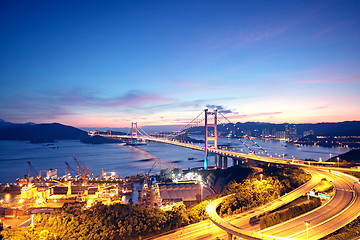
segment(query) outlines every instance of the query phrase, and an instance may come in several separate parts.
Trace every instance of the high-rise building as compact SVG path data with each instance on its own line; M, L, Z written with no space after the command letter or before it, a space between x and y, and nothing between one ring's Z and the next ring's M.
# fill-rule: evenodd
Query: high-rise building
M287 139L286 138L286 132L284 131L276 131L276 136L275 134L276 139L283 140Z
M297 134L297 130L296 125L292 124L287 124L285 127L285 131L286 135L285 138L291 140L292 140L296 139Z
M261 136L264 137L270 137L270 131L267 129L263 129L262 132Z

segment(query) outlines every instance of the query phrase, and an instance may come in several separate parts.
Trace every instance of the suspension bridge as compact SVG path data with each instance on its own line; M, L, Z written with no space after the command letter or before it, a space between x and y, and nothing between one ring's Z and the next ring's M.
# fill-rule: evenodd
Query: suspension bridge
M250 161L248 160L280 164L286 164L306 166L310 166L321 169L327 169L338 170L344 168L336 168L334 162L312 162L303 160L299 160L295 158L288 159L288 158L273 156L255 141L247 135L226 117L226 116L216 109L211 110L205 109L187 124L183 126L177 131L160 135L162 136L152 136L144 131L136 122L132 122L130 134L122 135L114 135L109 132L109 134L95 134L107 138L120 139L122 140L127 139L131 145L135 145L141 142L157 142L179 146L201 151L204 151L204 162L203 169L209 169L209 156L214 156L214 168L227 168L230 166L229 159L232 159L232 166L238 165L243 161ZM248 153L241 152L229 149L225 149L219 148L218 141L218 126L221 125L228 131L233 134L232 138L237 138L242 145L248 150ZM205 127L204 144L198 144L188 141L183 141L179 140L179 136L183 136L192 129L201 126ZM352 169L348 168L349 171L360 171L357 169ZM251 146L247 143L247 142L251 142Z
M123 135L118 135L104 134L100 136L109 138L126 139L130 140L130 144L136 144L140 141L149 141L175 145L205 152L204 153L204 169L208 169L209 165L209 155L215 155L214 168L228 168L228 158L232 159L232 165L238 165L242 161L258 161L270 163L299 166L306 169L313 177L309 182L290 193L271 203L260 207L250 212L244 213L241 217L235 218L230 222L218 216L216 210L223 200L223 198L218 199L210 203L206 209L207 214L211 222L218 227L226 232L228 239L233 239L233 235L246 239L318 239L325 236L329 233L337 230L354 220L360 215L359 209L360 203L360 187L359 180L349 175L342 173L338 171L355 172L359 172L359 169L339 167L335 167L334 163L320 162L314 162L276 157L274 157L258 144L245 134L233 123L220 112L216 108L212 111L205 109L194 119L178 131L167 134L163 134L161 137L148 135L142 128L138 127L137 123L132 123L131 134ZM335 189L335 193L328 204L324 204L322 207L282 224L260 231L247 231L248 218L265 213L287 203L309 191L320 182L324 178L328 179L333 185ZM218 141L218 130L217 128L220 123L229 131L233 132L235 137L246 147L248 153L239 152L234 150L224 149L219 148ZM186 141L181 141L176 137L186 134L190 129L200 126L204 122L203 126L205 131L203 144L196 144ZM189 226L189 231L180 231L181 239L185 234L191 238L208 234L206 228L212 225L205 224L207 226L199 225ZM180 233L177 231L169 235L165 235L158 239L167 239L171 237L178 238ZM304 222L311 222L311 232L305 231L303 226ZM249 146L244 139L250 140L253 145ZM220 121L220 117L226 120L224 123ZM255 151L256 147L260 152Z

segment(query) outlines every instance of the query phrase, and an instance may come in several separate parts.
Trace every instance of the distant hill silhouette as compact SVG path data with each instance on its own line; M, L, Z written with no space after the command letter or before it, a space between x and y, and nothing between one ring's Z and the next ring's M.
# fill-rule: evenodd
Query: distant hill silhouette
M302 124L295 124L297 129L297 133L301 135L305 131L313 130L316 136L360 136L360 121L344 121L346 122L330 123ZM271 123L255 122L249 122L241 123L239 122L235 124L236 128L231 124L222 125L218 125L218 131L223 137L230 133L231 130L233 134L242 136L241 131L251 131L254 136L261 134L262 130L267 129L271 132L274 128L277 131L285 131L285 126L289 123L275 124ZM194 134L198 134L205 135L205 128L202 126L193 128L187 133ZM239 130L236 129L239 128Z
M360 149L353 149L343 154L341 154L337 156L333 157L327 161L333 162L337 162L337 157L339 157L339 162L343 162L345 160L346 162L353 163L360 163Z
M0 140L61 140L82 139L88 136L87 132L73 127L64 125L57 123L51 123L49 124L8 124L0 126Z
M28 122L23 124L19 124L3 121L5 120L0 119L0 127L6 126L17 125L36 125L36 123L30 122Z
M5 120L0 119L0 127L6 126L10 126L15 124L14 123L3 121Z

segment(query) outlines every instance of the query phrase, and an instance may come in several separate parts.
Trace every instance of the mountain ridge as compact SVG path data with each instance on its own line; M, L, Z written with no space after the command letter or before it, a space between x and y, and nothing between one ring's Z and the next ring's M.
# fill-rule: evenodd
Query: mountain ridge
M13 124L2 126L0 126L0 140L73 140L86 138L88 136L87 132L71 126L65 125L58 123L44 123L40 124Z

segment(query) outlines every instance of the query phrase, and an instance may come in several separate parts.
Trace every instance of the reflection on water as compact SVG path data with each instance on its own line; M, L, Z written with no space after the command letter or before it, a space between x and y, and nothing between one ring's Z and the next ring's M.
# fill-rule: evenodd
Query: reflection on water
M119 144L84 144L78 141L68 140L56 142L56 144L59 148L54 149L38 144L29 144L28 142L14 141L0 141L0 183L15 182L16 178L20 178L29 173L26 161L30 161L37 171L53 168L58 169L58 175L63 175L65 170L65 162L69 162L70 166L76 169L76 165L72 158L74 154L81 165L87 164L92 173L96 176L100 176L102 168L105 171L116 171L118 175L122 177L139 174L143 174L151 169L155 160L156 163L151 173L159 173L161 169L179 167L184 169L198 167L202 167L204 156L203 152L162 143L148 143L147 145L131 146L126 146ZM315 146L305 146L299 147L293 144L276 141L275 140L265 141L258 139L255 141L272 155L281 156L288 158L308 159L311 158L319 161L320 157L323 161L328 159L330 154L334 156L348 151L350 149L338 148L327 148ZM249 151L238 139L232 139L222 138L217 142L227 148L246 153ZM257 152L260 150L251 141L242 139L252 150ZM210 160L209 166L213 165L213 160Z

